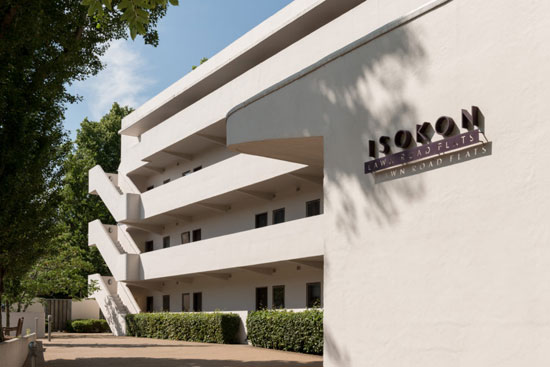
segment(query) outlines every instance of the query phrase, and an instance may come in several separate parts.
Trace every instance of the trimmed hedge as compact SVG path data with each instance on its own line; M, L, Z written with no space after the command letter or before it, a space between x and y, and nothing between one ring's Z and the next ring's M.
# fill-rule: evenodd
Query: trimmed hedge
M127 335L131 336L199 342L226 344L238 343L238 333L241 321L239 315L235 314L213 313L173 313L163 312L161 313L150 313L130 314L126 315Z
M269 310L263 310L250 313L247 319L248 338L253 346L312 354L317 354L321 355L323 352L323 311L318 309L312 309L301 312Z
M78 320L74 320L67 323L67 332L86 333L98 333L109 332L110 330L106 320L99 319L101 320L93 319L80 319Z

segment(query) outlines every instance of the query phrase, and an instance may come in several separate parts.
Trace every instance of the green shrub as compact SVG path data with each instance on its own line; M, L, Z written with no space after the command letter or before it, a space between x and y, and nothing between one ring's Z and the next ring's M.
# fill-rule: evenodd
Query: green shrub
M78 320L68 321L67 326L67 332L86 333L98 333L107 332L111 331L106 321L107 320L85 319Z
M301 312L266 310L258 311L250 313L247 319L248 338L253 346L312 354L317 354L321 355L323 352L323 310L312 309Z
M130 314L126 315L127 335L131 336L188 341L199 342L227 344L238 343L238 333L241 321L237 314L212 313L164 313L152 313Z

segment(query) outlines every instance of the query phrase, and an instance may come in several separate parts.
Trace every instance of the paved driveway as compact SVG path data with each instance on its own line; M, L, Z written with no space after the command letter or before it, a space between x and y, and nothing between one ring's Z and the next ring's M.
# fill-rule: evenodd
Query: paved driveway
M45 349L44 358L47 367L101 367L105 366L114 367L199 367L322 367L322 357L288 352L275 351L243 345L222 345L127 337L116 337L105 334L55 334L50 342L43 340L43 345Z

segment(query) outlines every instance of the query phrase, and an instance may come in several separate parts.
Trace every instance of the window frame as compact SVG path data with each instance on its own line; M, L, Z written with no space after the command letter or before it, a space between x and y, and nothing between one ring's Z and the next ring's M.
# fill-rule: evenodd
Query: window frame
M167 295L163 295L162 311L165 312L170 312L170 296L169 294Z
M265 310L269 308L269 301L268 296L269 290L267 286L262 286L264 287L256 287L255 290L255 310L257 311L261 310ZM258 303L259 293L260 290L265 290L265 299L266 303L264 307L262 308L259 307L259 301Z
M189 292L185 293L182 293L182 312L190 312L191 310L191 296ZM188 300L188 307L189 308L185 309L185 296L187 296Z
M276 209L272 211L272 224L277 224L284 223L286 219L285 217L286 215L286 211L284 207L282 208ZM281 213L282 211L282 221L276 222L276 217L277 213Z
M203 309L202 304L203 304L202 299L202 292L193 292L193 304L192 309L193 307L193 312L202 312ZM197 295L200 300L200 307L197 307L196 303Z
M192 231L191 243L192 242L197 242L202 240L202 230L203 229L199 228ZM196 239L196 233L200 234L197 236L200 238Z
M146 312L149 313L154 312L154 296L147 296L146 299ZM150 306L152 307L149 307Z
M286 294L285 285L276 285L272 286L272 309L285 309L286 306L285 303ZM278 307L277 307L276 303L275 290L277 289L281 289L282 287L282 306Z
M259 213L255 215L255 228L260 228L268 226L269 221L268 220L268 212L262 212L264 213ZM265 216L265 225L260 225L259 227L258 222L259 218L263 216Z
M185 244L190 243L192 242L191 237L191 232L189 231L185 231L181 233L181 244ZM184 241L184 236L186 235L187 237L187 242Z
M314 199L316 200L311 200L306 202L306 217L310 217L318 215L322 214L321 213L321 200L319 199ZM318 206L318 212L315 214L311 214L309 213L310 205L312 205L313 204L317 204Z
M150 241L145 241L145 251L143 252L150 252L154 251L154 240L148 240ZM150 245L150 249L148 249L148 245Z
M164 236L163 239L163 248L167 248L171 247L171 237L169 236Z
M310 286L318 285L319 287L319 308L322 307L323 302L322 291L322 286L321 282L308 282L310 283L306 283L306 308L315 308L314 303L316 302L311 303L311 306L310 303L311 294L310 290Z

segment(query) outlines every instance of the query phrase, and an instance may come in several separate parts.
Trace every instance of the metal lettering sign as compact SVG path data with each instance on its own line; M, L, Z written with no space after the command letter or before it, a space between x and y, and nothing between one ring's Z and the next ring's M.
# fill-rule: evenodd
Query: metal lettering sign
M484 133L484 117L478 107L473 106L470 114L467 110L462 110L462 127L468 131L461 134L453 118L446 116L442 116L436 121L435 130L429 122L416 125L416 145L411 134L408 130L401 130L396 133L393 140L395 145L403 151L392 153L391 137L387 136L379 137L378 144L373 140L369 140L369 155L375 159L364 163L364 170L365 174L371 173L438 155L480 143L480 132ZM435 131L444 138L437 141L431 141ZM378 153L383 153L385 157L378 157ZM377 146L381 146L381 150L377 150Z

